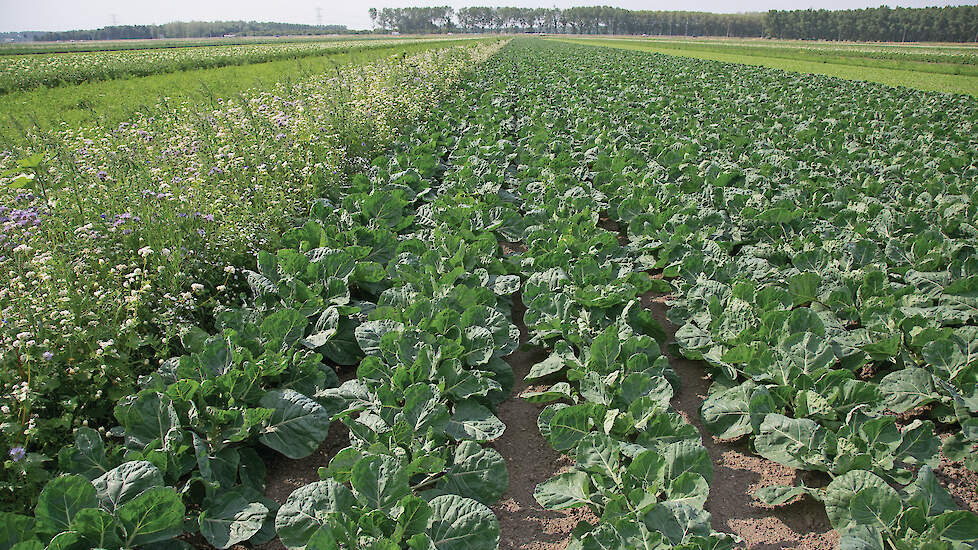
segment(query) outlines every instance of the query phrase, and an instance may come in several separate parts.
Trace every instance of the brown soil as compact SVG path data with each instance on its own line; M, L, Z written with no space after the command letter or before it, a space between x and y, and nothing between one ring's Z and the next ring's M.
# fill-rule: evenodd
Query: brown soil
M940 465L935 471L936 476L943 486L947 488L952 497L961 509L970 510L978 514L978 473L968 470L961 461L951 461L942 455Z
M506 427L504 434L491 445L505 458L509 475L509 485L505 494L492 508L500 522L500 550L547 550L564 548L569 540L570 531L582 520L595 522L597 518L587 509L552 511L543 509L532 496L536 485L571 467L573 463L567 457L552 449L540 433L536 422L542 407L517 397L529 387L523 379L532 365L544 359L547 354L540 349L517 351L504 359L513 367L516 381L511 397L499 405L497 415ZM513 302L513 322L520 328L521 344L527 340L527 330L522 320L525 307L519 297L515 296Z
M710 382L702 363L668 355L673 369L681 379L681 386L671 403L674 409L698 429L714 464L714 474L705 508L712 516L714 530L733 533L741 538L746 548L758 550L793 549L832 550L838 540L838 535L831 527L822 505L808 498L800 499L786 506L771 508L754 499L751 495L756 489L767 486L794 484L800 472L762 458L752 453L748 444L715 440L701 423L699 409L707 394ZM643 297L643 304L665 328L669 341L673 341L677 327L666 319L666 297L649 294ZM821 485L825 481L815 478L803 477L807 485Z

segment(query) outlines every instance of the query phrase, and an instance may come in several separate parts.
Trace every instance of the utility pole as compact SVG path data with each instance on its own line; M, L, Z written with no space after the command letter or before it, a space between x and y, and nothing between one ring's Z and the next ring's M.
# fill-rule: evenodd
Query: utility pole
M111 25L113 26L117 26L117 14L113 13L111 14L110 15Z
M316 11L316 16L317 26L322 26L322 8L317 6Z

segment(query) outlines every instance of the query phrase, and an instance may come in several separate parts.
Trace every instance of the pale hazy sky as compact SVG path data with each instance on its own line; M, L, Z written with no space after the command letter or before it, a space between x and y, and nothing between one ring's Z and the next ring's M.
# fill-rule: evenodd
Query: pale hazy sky
M525 7L570 7L576 5L611 5L631 9L678 9L721 12L765 11L769 9L799 9L815 8L836 9L874 7L881 5L911 7L974 4L970 2L946 0L744 0L737 2L718 0L687 0L683 3L672 0L594 0L484 0L472 2L445 0L414 1L368 0L154 0L0 0L0 31L90 29L112 24L157 24L179 20L254 20L313 24L317 22L316 10L321 7L323 24L342 24L354 29L369 28L368 8L444 5L450 5L456 8L475 5L501 5Z

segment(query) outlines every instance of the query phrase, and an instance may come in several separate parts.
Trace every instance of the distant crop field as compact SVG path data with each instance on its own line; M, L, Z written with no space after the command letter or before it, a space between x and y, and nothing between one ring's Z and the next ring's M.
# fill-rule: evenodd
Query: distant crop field
M187 70L259 63L284 59L293 59L334 53L368 47L375 47L403 42L402 38L393 40L282 42L226 46L179 48L164 48L110 51L61 53L13 56L0 56L0 94L28 90L39 87L51 87L114 79L139 77Z
M550 36L549 39L601 46L630 49L735 63L744 63L791 71L828 75L846 79L870 81L925 90L978 95L978 48L938 45L820 44L802 47L803 41L724 40L684 40L649 38L623 38Z
M24 143L33 129L55 130L95 125L114 126L129 119L136 112L148 113L188 103L198 106L213 105L219 100L232 97L246 90L302 80L318 74L333 72L341 65L366 62L399 53L414 53L425 49L447 47L460 44L463 40L415 40L406 39L396 42L384 41L366 42L347 48L326 49L317 55L208 68L193 68L144 76L83 83L50 88L42 87L0 95L0 148Z
M0 55L26 55L33 54L108 51L151 49L260 44L274 43L331 42L344 41L387 40L395 38L387 35L326 35L324 36L252 36L200 38L148 39L106 40L89 40L0 44ZM405 35L397 38L405 39L417 38L417 36Z

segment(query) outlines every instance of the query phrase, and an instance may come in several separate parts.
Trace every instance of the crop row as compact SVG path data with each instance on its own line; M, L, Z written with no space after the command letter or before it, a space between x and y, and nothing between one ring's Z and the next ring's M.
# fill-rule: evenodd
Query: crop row
M51 87L88 82L139 77L195 69L203 69L323 55L416 42L415 38L392 40L347 40L267 43L221 46L65 53L18 56L0 56L0 94L29 90L38 87Z
M731 548L737 538L713 530L704 507L714 467L696 429L671 408L670 401L680 381L659 348L666 334L640 302L645 293L670 289L664 281L654 281L601 217L607 210L607 197L595 191L589 176L592 155L578 146L564 121L577 97L557 92L564 83L544 66L558 58L536 59L547 50L526 45L493 57L486 81L474 85L491 91L493 99L469 115L468 175L472 192L493 197L506 212L505 238L520 241L523 250L512 257L520 263L524 283L520 297L527 308L523 318L530 335L529 344L543 347L550 355L530 369L527 379L547 388L519 396L534 403L548 403L537 419L540 431L552 447L574 459L573 468L539 484L533 495L546 509L590 508L592 521L582 521L574 528L569 548ZM580 61L561 51L560 65L576 67Z

